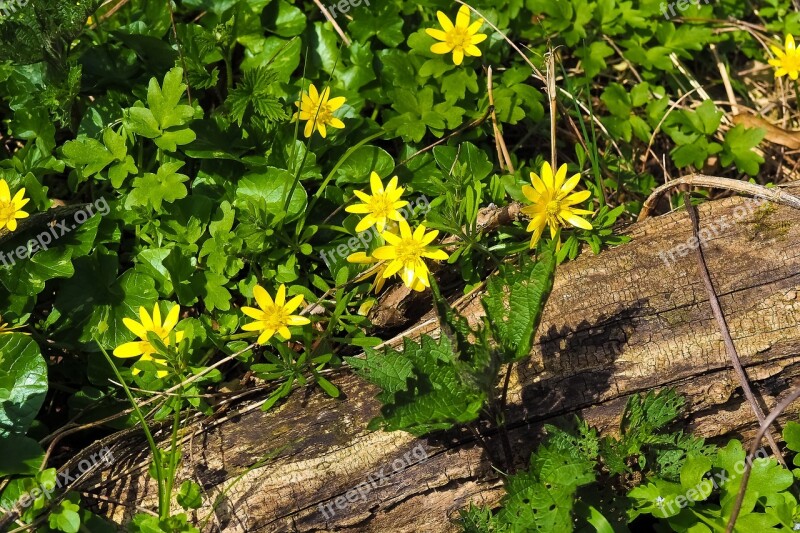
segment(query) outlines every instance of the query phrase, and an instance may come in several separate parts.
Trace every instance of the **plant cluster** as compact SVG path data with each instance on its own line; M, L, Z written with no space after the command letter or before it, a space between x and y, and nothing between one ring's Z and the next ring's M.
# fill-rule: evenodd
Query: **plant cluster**
M781 87L798 78L798 54L791 34L800 34L800 17L789 0L763 0L756 10L733 0L693 5L677 20L665 20L658 0L524 0L418 4L388 0L351 9L334 25L309 0L136 0L125 2L31 0L0 19L0 252L16 251L17 261L0 266L0 494L6 519L48 531L106 530L74 491L24 498L51 481L72 449L65 443L53 456L42 447L72 427L113 417L107 428L142 426L150 445L159 498L158 515L137 514L130 529L145 532L197 531L186 513L171 514L173 499L187 512L202 506L200 487L188 480L176 488L180 434L187 409L213 414L207 394L251 374L269 390L262 408L270 409L300 386L316 386L333 398L340 394L327 371L351 367L379 386L384 407L374 426L423 433L476 422L483 412L502 434L505 398L502 369L529 356L557 263L627 241L612 229L618 221L633 219L664 171L699 170L752 179L774 159L765 157L762 129L728 125L720 100L714 64L730 68L762 62ZM717 457L694 438L662 432L680 401L662 394L630 405L621 440L600 439L584 424L576 435L559 431L532 459L530 472L509 478L509 496L503 511L469 510L467 527L535 528L541 523L568 525L577 512L598 529L618 515L575 495L598 479L630 476L632 457L651 480L630 490L626 519L648 514L674 527L692 520L685 509L667 517L643 502L653 492L667 499L700 475L727 467L739 448ZM371 328L370 311L388 288L431 292L445 335L406 342L403 351L374 352L382 333ZM442 271L466 293L486 282L484 323L474 326L450 306L435 279ZM749 515L787 524L795 508L780 483L748 504ZM704 525L725 517L725 497L689 508ZM521 202L520 219L485 226L485 213ZM760 86L736 76L732 89L751 105ZM148 427L154 421L167 428L168 450L162 450ZM168 395L140 410L138 392ZM78 217L101 200L109 211ZM549 511L529 516L545 500ZM126 414L120 391L135 410ZM530 148L552 145L551 154Z

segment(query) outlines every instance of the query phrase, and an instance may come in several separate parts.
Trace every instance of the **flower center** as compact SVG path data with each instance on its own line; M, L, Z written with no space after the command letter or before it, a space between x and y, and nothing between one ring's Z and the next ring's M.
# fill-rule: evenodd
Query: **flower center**
M16 208L12 202L0 202L0 221L6 221L14 218L16 212Z
M466 46L470 44L471 40L470 36L466 28L454 27L447 35L447 44L455 49L462 49Z
M288 314L283 307L275 306L265 311L266 315L263 320L266 329L277 330L285 326L288 321Z
M403 239L396 247L397 259L402 263L406 264L416 262L421 256L423 249L422 244L418 241L413 239Z
M393 209L393 202L391 202L387 194L377 194L372 196L369 204L369 208L374 216L380 218L387 218L390 213Z
M330 122L334 115L327 104L319 107L319 110L317 114L316 121L317 123L321 123L326 124Z
M561 210L560 202L556 200L551 200L553 201L548 202L546 208L547 214L550 216L556 216Z

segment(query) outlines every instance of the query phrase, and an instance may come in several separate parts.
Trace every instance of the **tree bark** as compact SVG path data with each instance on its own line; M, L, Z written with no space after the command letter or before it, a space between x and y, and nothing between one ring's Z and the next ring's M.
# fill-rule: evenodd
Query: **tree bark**
M502 496L502 478L491 466L503 464L498 441L492 434L485 435L489 455L463 427L417 439L403 432L368 431L367 424L379 411L375 388L347 371L332 377L344 396L333 400L319 391L296 390L285 404L266 413L244 406L242 413L207 423L185 442L181 479L194 478L204 489L204 507L194 515L201 520L211 513L210 501L222 500L207 524L206 531L245 532L300 531L416 532L457 531L453 521L468 504L495 505ZM544 434L543 425L580 415L602 431L614 433L626 400L634 393L673 386L687 399L688 409L681 426L704 437L750 437L756 421L736 382L697 267L693 249L675 249L691 240L691 225L684 210L634 224L626 230L633 241L595 256L588 252L559 268L530 359L514 366L508 394L507 424L517 463L524 465ZM732 198L700 205L700 225L707 262L734 341L755 393L766 411L800 382L800 298L800 211L740 198ZM81 485L86 494L99 494L98 509L121 523L134 514L134 505L156 509L156 486L147 476L142 441L115 444L115 465ZM436 319L429 313L403 335L437 334ZM476 320L482 315L479 293L461 304L462 312ZM674 253L674 264L662 260L671 249ZM397 346L402 335L389 342Z

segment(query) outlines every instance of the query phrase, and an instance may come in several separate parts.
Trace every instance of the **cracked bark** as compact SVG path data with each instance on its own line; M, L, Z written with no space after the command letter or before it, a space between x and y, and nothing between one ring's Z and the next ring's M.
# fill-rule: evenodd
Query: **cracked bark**
M658 255L690 240L692 228L684 211L633 224L627 230L633 242L594 256L589 252L559 268L531 358L515 366L508 394L509 431L518 463L523 464L543 436L542 426L579 414L603 431L614 432L624 405L630 394L671 385L687 398L688 410L682 426L705 437L750 437L757 425L731 370L691 249L668 267ZM485 452L465 429L459 429L418 439L403 432L366 431L367 422L379 412L375 388L346 372L332 378L345 396L336 401L319 392L296 391L284 405L266 414L256 409L203 431L185 445L181 479L193 478L203 486L207 502L227 489L207 531L246 532L298 531L431 532L457 530L452 521L467 504L494 505L502 495L501 482ZM755 393L767 411L800 382L800 298L800 211L733 198L700 205L700 233L710 235L704 250L731 333ZM133 504L156 508L156 487L139 464L146 458L143 443L116 444L114 466L82 485L86 490L127 504L99 503L99 511L121 523L131 517ZM411 335L437 334L436 322L428 314L411 329ZM464 313L476 320L482 313L478 296L462 304ZM365 484L384 469L385 482L367 490ZM421 444L428 459L418 463L409 452ZM489 437L494 463L501 464L499 444ZM247 470L270 453L275 456L257 469ZM208 505L194 514L201 519L210 511ZM353 492L361 484L363 496Z

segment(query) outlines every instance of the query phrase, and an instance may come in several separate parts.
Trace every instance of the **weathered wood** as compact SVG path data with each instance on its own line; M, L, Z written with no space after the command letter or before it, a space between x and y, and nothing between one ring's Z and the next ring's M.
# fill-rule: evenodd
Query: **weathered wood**
M691 228L685 211L640 222L627 229L633 242L593 256L590 252L560 267L531 359L515 368L510 385L508 425L518 462L525 463L542 436L542 425L578 413L604 431L614 431L628 396L658 387L675 386L688 399L687 428L707 437L751 436L755 420L736 383L692 253L676 256L673 266L663 262L664 253L691 239ZM403 432L366 431L367 422L379 412L375 388L352 375L343 373L333 378L345 397L334 401L319 392L296 391L284 405L266 414L256 408L193 437L185 446L183 475L201 482L209 500L228 490L206 530L232 532L313 531L437 532L455 530L452 519L470 503L495 504L502 495L500 479L483 449L465 429L439 433L419 440ZM791 388L800 385L800 211L734 198L700 206L701 234L711 235L705 246L708 264L736 346L756 392L767 411ZM88 491L126 502L127 506L104 504L99 509L119 522L131 517L134 505L155 508L155 487L132 457L84 484ZM429 315L408 331L409 335L436 334L436 325ZM482 314L478 296L463 304L463 312L476 319ZM383 485L364 488L383 471ZM275 455L262 466L250 469L262 456ZM202 519L209 511L208 506L195 515ZM489 434L490 449L498 445Z

